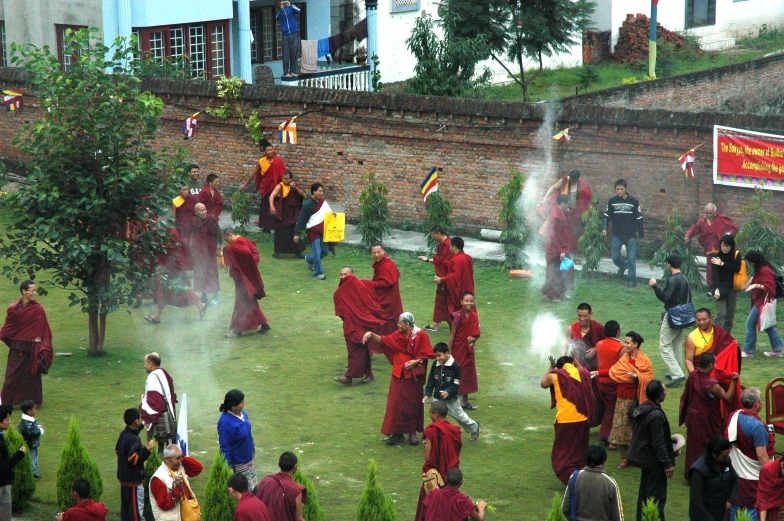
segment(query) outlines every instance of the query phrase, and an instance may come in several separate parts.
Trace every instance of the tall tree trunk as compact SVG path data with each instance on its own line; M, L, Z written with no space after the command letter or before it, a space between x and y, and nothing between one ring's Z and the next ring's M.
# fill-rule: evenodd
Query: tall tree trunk
M105 329L106 319L106 314L99 314L98 311L91 310L88 312L89 334L89 354L94 355L98 355L103 354L104 348Z
M525 78L525 74L522 54L521 52L516 55L518 63L520 70L521 84L523 91L524 102L529 102L530 100L528 89L528 83Z

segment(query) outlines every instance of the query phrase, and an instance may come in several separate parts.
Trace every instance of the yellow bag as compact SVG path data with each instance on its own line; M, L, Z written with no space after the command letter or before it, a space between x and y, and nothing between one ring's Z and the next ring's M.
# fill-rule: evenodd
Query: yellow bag
M735 290L742 291L748 278L747 271L745 262L741 257L740 264L740 270L734 274L733 281L733 289ZM739 255L739 251L736 251L736 260Z
M180 512L182 521L199 521L201 516L200 506L198 500L192 490L188 480L183 471L183 487L186 497L181 500L180 505ZM170 474L174 479L175 475L169 468L168 470Z
M344 240L345 236L345 213L339 213L335 214L331 213L326 213L324 220L324 224L323 241L331 243L338 242Z
M423 487L425 491L426 495L428 495L436 488L442 488L445 486L445 482L440 474L437 469L429 469L428 471L422 474L422 479Z

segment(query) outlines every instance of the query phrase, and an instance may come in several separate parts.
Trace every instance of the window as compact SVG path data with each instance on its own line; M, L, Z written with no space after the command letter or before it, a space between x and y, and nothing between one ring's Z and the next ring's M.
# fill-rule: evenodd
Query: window
M161 61L165 58L176 58L184 56L189 56L194 78L216 79L230 74L230 55L229 42L227 38L228 30L228 21L217 21L169 27L134 28L133 32L139 36L139 46L144 56Z
M0 67L5 67L9 66L7 46L6 41L6 37L4 21L0 20Z
M419 11L419 0L391 0L391 13L396 13L412 11Z
M65 45L66 32L70 29L73 33L81 29L86 28L86 26L80 26L55 24L58 54L58 59L61 64L64 71L68 71L74 60L78 57L76 53L72 52L70 48L66 48Z
M278 9L274 6L267 7L251 7L250 12L250 27L254 40L251 44L251 59L253 63L261 63L282 60L282 35L279 22L275 19ZM300 36L301 40L307 39L307 20L305 3L294 3L300 10L297 16Z
M685 24L687 29L692 28L706 26L715 25L716 11L716 0L687 0L686 5L686 22Z

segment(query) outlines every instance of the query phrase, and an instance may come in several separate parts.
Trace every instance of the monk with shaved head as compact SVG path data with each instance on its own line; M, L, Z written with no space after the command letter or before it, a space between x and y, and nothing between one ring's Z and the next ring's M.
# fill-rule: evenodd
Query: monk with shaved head
M217 217L209 214L206 205L202 203L197 203L194 208L196 217L191 226L192 231L191 242L191 254L193 258L194 272L193 289L201 294L202 302L208 303L208 293L213 293L212 305L217 305L220 286L218 274L218 266L219 260L223 255L219 248L222 241L222 236Z

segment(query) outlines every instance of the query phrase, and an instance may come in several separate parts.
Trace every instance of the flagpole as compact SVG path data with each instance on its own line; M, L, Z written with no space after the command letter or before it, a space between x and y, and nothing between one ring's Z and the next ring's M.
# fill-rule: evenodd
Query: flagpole
M650 34L649 39L649 60L648 75L654 79L656 76L655 69L657 53L657 5L659 0L651 0Z

